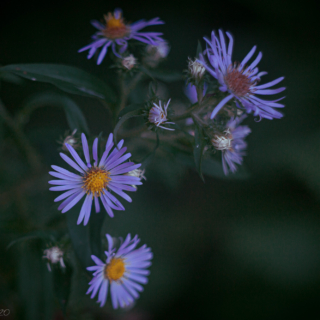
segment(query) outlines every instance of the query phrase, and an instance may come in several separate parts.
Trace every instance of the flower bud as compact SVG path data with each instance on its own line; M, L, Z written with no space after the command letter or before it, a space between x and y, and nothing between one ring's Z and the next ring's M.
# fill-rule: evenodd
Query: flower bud
M197 59L193 60L189 58L188 61L188 70L190 77L194 79L195 81L200 82L202 79L205 72L206 71L204 67Z

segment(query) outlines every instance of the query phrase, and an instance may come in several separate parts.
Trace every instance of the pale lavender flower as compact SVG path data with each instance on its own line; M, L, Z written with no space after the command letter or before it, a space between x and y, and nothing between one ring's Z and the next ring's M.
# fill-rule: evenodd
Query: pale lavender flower
M234 173L237 169L236 164L241 165L245 154L245 149L247 148L247 144L244 139L251 131L248 126L240 126L238 125L247 117L244 115L239 118L229 120L226 126L226 130L221 134L217 134L211 141L214 147L218 150L222 151L222 160L223 170L226 176L229 170Z
M211 36L211 40L204 38L207 43L207 48L205 52L209 65L203 55L200 55L200 59L206 69L221 85L219 89L223 92L230 93L216 106L211 115L212 120L225 104L232 99L235 99L238 107L243 108L249 113L253 112L254 116L267 119L280 118L284 115L272 108L282 108L285 106L276 102L284 98L271 101L260 99L255 95L271 95L279 93L285 90L285 88L269 89L273 86L282 81L284 76L262 85L258 85L261 77L268 72L259 72L257 66L262 57L261 51L250 65L246 65L253 55L256 49L255 45L240 64L234 63L232 61L233 39L230 33L225 32L229 39L229 43L227 48L223 32L219 29L220 41L213 31Z
M106 22L105 25L96 20L91 21L92 25L99 30L91 37L94 41L90 44L80 49L78 52L89 50L88 59L92 57L98 48L102 47L97 60L98 66L103 60L109 47L111 46L113 52L117 57L121 58L122 53L127 49L128 44L128 40L134 39L147 44L155 45L164 40L160 37L163 33L155 32L137 32L146 27L154 25L165 24L159 18L155 18L149 21L141 20L131 24L127 24L123 21L121 9L115 9L113 14L109 12L108 15L103 16ZM116 50L116 46L120 46L119 53Z
M85 162L81 159L76 151L69 144L65 144L76 163L64 153L60 153L61 158L74 169L80 173L76 174L63 168L53 165L52 167L55 171L48 172L49 174L62 180L51 180L49 183L56 186L50 188L51 191L66 191L54 200L56 202L65 199L58 208L63 213L67 212L75 205L86 195L85 199L80 212L77 225L84 221L84 226L88 223L91 212L92 202L94 202L96 213L100 212L100 208L99 197L110 218L114 216L112 209L117 210L125 210L124 207L112 193L115 193L129 202L133 200L122 190L129 191L136 191L137 189L131 185L142 185L140 178L126 175L125 174L140 167L142 165L125 161L132 156L130 153L124 154L128 148L122 147L124 142L122 139L117 146L111 151L114 145L113 140L113 133L109 135L104 152L99 162L98 153L98 137L94 140L92 149L93 159L93 166L91 165L90 154L87 139L82 132L82 145L85 158Z
M170 124L174 124L174 122L168 122L167 114L167 110L171 99L169 99L167 103L162 106L161 101L160 99L159 104L158 106L156 103L153 103L153 107L151 108L149 112L148 119L150 123L155 125L160 128L171 131L174 131L174 129L163 126L164 125Z
M86 294L91 293L91 298L94 298L98 292L98 302L102 308L106 303L109 286L113 308L116 309L119 307L123 308L132 304L139 296L139 292L143 291L143 287L139 284L146 284L148 281L147 276L151 273L147 269L151 264L150 260L153 256L151 249L144 245L138 249L135 248L140 241L137 235L132 239L129 233L125 240L118 249L115 248L113 238L108 234L106 234L108 242L108 251L104 251L107 258L105 263L95 256L90 256L96 265L86 269L93 272L93 278L89 283L90 286Z

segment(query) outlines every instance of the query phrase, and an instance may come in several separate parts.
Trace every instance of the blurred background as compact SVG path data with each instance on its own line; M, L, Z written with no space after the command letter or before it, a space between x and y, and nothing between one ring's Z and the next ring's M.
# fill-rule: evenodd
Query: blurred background
M87 44L94 29L90 24L91 19L100 20L105 13L121 7L127 21L159 17L167 23L154 29L161 32L171 45L171 51L165 65L180 72L187 67L187 58L195 56L197 42L219 28L232 33L235 39L234 59L239 62L255 44L264 54L258 69L269 71L263 83L285 75L283 85L287 86L283 120L255 122L252 116L246 122L253 131L248 138L248 154L244 162L250 175L249 179L224 179L205 177L204 184L195 171L185 168L171 160L156 157L146 171L147 180L132 197L134 202L125 205L126 211L104 221L103 232L118 236L137 234L152 248L154 255L149 282L133 309L113 312L110 302L102 309L86 295L88 278L81 268L74 269L71 279L72 286L67 307L67 319L123 319L127 320L172 319L286 319L317 318L320 290L320 202L320 169L319 46L319 17L313 1L271 1L237 0L182 2L163 1L158 3L139 0L122 2L77 0L18 1L0 0L0 64L33 63L56 63L76 66L116 85L116 80L111 77L107 61L98 66L77 50ZM13 139L10 131L0 117L0 262L0 309L10 309L9 319L65 319L54 293L54 286L60 281L49 272L43 259L44 242L34 239L6 248L10 242L33 230L65 229L65 218L52 203L56 194L48 192L49 175L31 173L19 148ZM43 168L48 172L51 164L62 165L56 140L69 128L62 110L47 107L37 109L26 124L24 130L32 146L41 156ZM0 96L12 117L35 94L46 91L60 92L52 86L25 80L18 84L1 82ZM99 101L91 98L70 95L83 111L92 135L107 134L113 130L110 115ZM177 102L183 101L183 81L166 86L167 95Z

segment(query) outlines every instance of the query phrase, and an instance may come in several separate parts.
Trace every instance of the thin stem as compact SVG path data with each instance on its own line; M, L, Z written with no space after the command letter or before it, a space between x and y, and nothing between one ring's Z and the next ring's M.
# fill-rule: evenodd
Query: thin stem
M136 86L141 79L143 75L143 74L142 70L141 72L137 73L128 86L126 87L124 78L123 73L120 77L120 92L121 98L119 107L119 111L126 107L128 96L130 93Z
M3 119L7 125L12 131L18 144L25 154L27 158L29 164L32 168L35 171L39 171L42 165L41 164L40 158L37 153L36 151L31 145L29 141L23 132L17 124L7 111L3 103L0 98L0 115Z
M171 118L173 121L177 121L182 120L191 116L191 114L197 113L201 111L203 109L214 104L216 102L216 98L214 97L210 97L205 100L201 104L197 103L193 105L184 113L183 114L171 117Z

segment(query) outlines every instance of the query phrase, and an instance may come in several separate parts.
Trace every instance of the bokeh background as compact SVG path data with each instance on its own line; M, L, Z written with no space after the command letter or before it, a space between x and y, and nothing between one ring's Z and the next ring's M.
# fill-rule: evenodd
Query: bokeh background
M132 310L113 312L110 304L100 310L94 301L85 296L88 279L81 269L74 270L67 314L69 319L121 319L130 320L167 319L317 319L320 294L320 203L320 179L319 36L319 20L314 1L271 0L267 1L241 0L180 2L166 1L158 2L136 1L116 2L77 0L18 1L0 0L0 65L37 62L66 64L81 68L116 85L116 80L111 77L107 63L97 67L94 60L86 60L86 53L78 54L76 50L87 44L94 30L88 21L102 18L102 14L121 6L127 20L132 22L142 18L149 19L158 16L167 23L157 28L171 44L171 52L165 64L168 68L180 71L186 68L187 57L194 57L198 40L210 35L211 30L221 28L232 33L235 38L234 58L239 62L255 43L264 55L259 68L270 73L262 79L266 82L285 75L286 92L284 119L256 123L251 116L247 121L253 132L248 138L249 147L245 165L250 174L248 179L222 179L206 177L204 184L195 172L174 162L155 159L147 169L147 180L134 196L132 204L126 204L126 213L117 213L114 219L105 218L104 231L116 236L124 236L129 232L136 234L153 249L154 258L148 285ZM6 248L11 241L30 231L64 227L65 221L52 202L54 197L47 189L48 174L32 176L6 125L0 120L0 253L0 309L10 309L9 319L63 319L63 315L53 295L54 284L58 282L47 270L42 257L43 245L41 241L32 240ZM42 157L43 165L49 171L50 164L60 164L56 140L69 128L62 110L47 107L36 110L25 127L25 131L33 146ZM25 80L22 84L1 83L0 96L12 116L34 94L44 91L59 92L54 87ZM92 134L97 135L102 131L106 134L112 131L110 113L95 99L72 96L85 114ZM168 86L168 94L177 101L183 99L183 82Z

